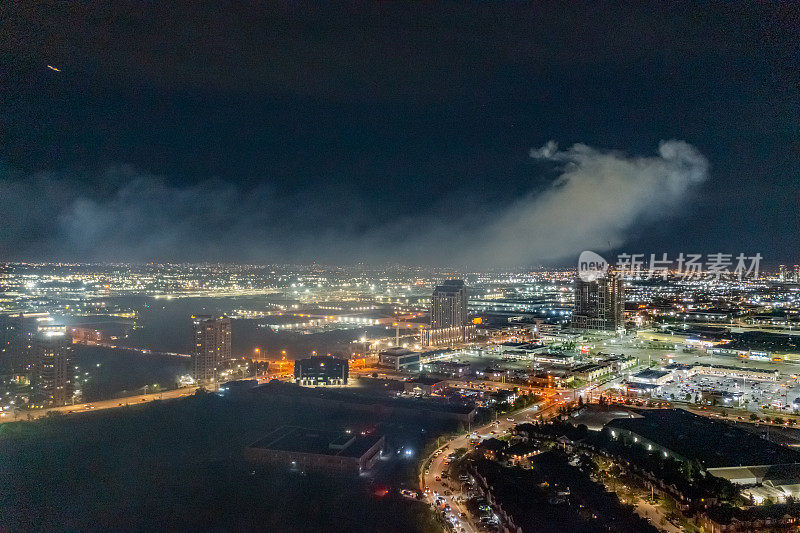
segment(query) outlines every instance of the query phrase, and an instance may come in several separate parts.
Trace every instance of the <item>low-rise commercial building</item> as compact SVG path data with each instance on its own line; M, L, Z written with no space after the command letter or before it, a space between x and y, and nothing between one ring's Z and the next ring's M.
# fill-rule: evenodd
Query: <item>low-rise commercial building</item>
M611 365L614 371L618 373L628 369L636 366L639 362L637 358L632 356L623 356L616 356L605 359L604 362Z
M535 362L544 363L549 363L561 365L571 365L574 363L575 359L574 355L562 353L541 352L534 355L533 358Z
M406 392L426 394L429 395L442 392L447 386L447 382L439 378L423 376L419 376L419 377L406 381L404 385L404 389Z
M529 377L528 382L532 385L542 387L560 387L565 386L574 382L575 376L566 370L560 371L542 371L534 373Z
M349 365L347 360L328 356L317 356L295 361L294 370L294 379L296 383L305 386L316 386L345 385L348 383L349 371Z
M646 369L629 376L629 382L636 384L646 384L658 386L663 385L672 378L672 372L661 370Z
M704 374L725 377L745 378L755 380L760 380L777 381L779 374L779 370L772 370L753 368L747 368L728 366L702 364L693 366L692 371L696 374Z
M682 461L696 460L710 473L727 471L731 467L778 465L800 462L800 453L772 442L732 425L697 415L681 409L639 410L640 417L614 419L605 426L611 437L643 446L649 451L662 453L666 456Z
M573 369L573 375L578 379L585 381L593 381L612 372L613 368L607 364L584 364Z
M381 435L356 435L346 433L307 429L290 426L285 426L275 430L246 449L245 454L248 459L258 462L285 466L293 470L304 471L310 470L358 474L368 470L374 465L385 445L385 437Z
M420 366L420 358L421 354L401 347L393 347L379 353L378 363L380 366L389 367L396 371L403 370L419 370Z
M463 363L451 361L445 361L437 360L425 364L424 369L429 372L457 379L464 378L470 374L470 365L467 363Z

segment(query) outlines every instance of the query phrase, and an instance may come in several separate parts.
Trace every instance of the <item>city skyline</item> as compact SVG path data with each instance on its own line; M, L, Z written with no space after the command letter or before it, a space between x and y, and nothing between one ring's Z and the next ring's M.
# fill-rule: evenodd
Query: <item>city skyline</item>
M800 530L800 159L798 153L800 2L362 2L181 2L21 0L0 7L0 531L228 531L388 533L659 533Z

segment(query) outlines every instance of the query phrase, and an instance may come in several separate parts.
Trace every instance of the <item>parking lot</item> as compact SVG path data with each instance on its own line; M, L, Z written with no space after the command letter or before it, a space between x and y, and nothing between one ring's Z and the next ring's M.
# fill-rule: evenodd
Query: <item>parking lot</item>
M676 373L673 379L653 392L653 397L662 399L683 401L727 407L740 407L752 411L767 409L775 409L790 412L800 409L800 401L795 402L800 396L800 385L797 380L789 375L781 375L778 381L759 381L734 377L724 377L699 374L689 377L683 377Z

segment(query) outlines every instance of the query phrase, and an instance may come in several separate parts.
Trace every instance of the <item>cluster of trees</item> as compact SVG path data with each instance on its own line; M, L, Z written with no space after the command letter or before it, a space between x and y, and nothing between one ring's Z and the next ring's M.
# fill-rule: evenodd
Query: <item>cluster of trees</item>
M521 394L512 402L503 402L496 405L496 410L501 413L505 413L510 411L523 409L531 406L540 401L540 397L535 394Z
M797 420L793 418L786 420L779 416L770 417L768 416L761 418L756 414L752 413L749 418L752 422L762 421L766 423L769 423L781 425L785 423L792 426L797 424Z

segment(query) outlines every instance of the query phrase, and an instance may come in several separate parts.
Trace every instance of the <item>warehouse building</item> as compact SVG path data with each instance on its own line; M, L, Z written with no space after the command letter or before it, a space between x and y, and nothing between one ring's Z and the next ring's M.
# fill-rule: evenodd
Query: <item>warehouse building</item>
M359 474L371 469L380 456L385 444L385 437L381 435L358 435L341 432L314 430L291 426L284 426L275 430L260 440L250 445L244 453L249 460L261 463L284 466L297 471L317 471Z

